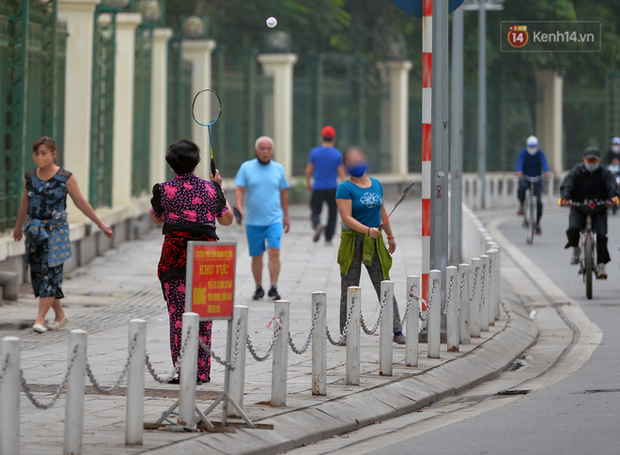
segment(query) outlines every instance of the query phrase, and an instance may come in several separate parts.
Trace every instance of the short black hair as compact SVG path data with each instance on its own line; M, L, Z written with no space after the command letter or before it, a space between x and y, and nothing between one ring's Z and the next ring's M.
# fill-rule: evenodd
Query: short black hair
M327 137L323 136L322 138L323 142L331 143L334 142L335 137Z
M200 149L196 143L188 139L181 139L170 144L167 150L165 158L168 164L177 175L192 173L201 160L200 155Z

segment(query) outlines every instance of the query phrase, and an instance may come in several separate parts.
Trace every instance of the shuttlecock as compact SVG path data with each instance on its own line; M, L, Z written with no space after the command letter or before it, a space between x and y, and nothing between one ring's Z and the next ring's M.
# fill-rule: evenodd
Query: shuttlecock
M277 23L277 21L275 17L269 17L266 21L266 23L269 28L273 28L276 27Z

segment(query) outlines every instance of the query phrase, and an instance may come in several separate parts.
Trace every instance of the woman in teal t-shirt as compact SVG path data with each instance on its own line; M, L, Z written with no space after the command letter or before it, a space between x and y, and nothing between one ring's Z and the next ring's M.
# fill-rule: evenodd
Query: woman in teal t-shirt
M351 286L359 286L362 264L364 264L378 296L380 300L380 281L389 280L389 272L392 262L391 256L396 248L395 240L389 221L385 223L383 230L387 233L388 247L386 248L380 227L387 214L383 204L383 189L381 183L376 179L368 177L366 173L368 164L365 153L359 148L354 147L347 150L343 155L344 164L351 177L339 185L336 194L336 200L342 223L341 242L338 254L341 276L340 329L344 330L347 314L347 288ZM406 340L399 323L394 323L394 342L404 345ZM400 320L396 298L393 302L395 320Z

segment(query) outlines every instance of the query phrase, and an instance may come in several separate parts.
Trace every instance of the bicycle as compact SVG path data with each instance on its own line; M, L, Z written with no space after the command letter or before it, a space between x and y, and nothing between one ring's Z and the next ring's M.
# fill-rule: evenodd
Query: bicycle
M535 177L525 176L520 177L529 182L529 187L526 193L526 197L524 203L523 227L526 229L526 239L527 243L532 245L537 226L537 213L538 199L536 195L536 186L541 180L540 176Z
M580 257L580 268L578 273L583 275L583 279L586 289L586 297L592 300L593 276L595 274L596 258L596 232L592 227L592 213L601 206L609 206L608 201L595 200L580 202L570 202L560 199L558 205L586 209L586 227L580 231L580 236L579 247L581 252Z

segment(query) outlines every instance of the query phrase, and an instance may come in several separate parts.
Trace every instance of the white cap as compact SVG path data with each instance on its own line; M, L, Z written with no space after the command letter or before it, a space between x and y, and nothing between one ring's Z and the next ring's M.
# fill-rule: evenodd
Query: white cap
M612 144L620 144L620 137L614 137L612 140Z
M526 143L527 147L537 147L538 145L538 139L537 137L533 135L528 137Z

